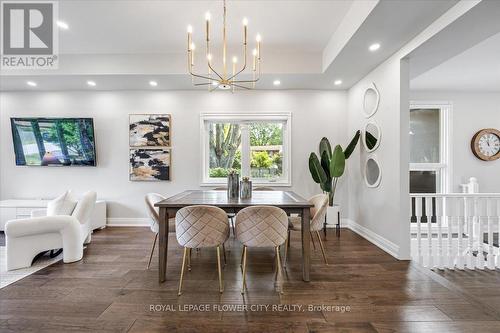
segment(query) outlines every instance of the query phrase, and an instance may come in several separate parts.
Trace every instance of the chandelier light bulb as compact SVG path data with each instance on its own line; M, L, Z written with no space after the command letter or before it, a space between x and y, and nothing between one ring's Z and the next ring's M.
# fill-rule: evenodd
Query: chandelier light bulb
M253 49L252 54L254 56L258 55L257 54L257 49Z
M233 64L234 63L237 63L238 59L235 55L232 59Z
M193 27L190 25L187 26L187 31L188 33L192 33L193 31Z
M248 24L248 19L247 18L243 18L242 22L244 26L247 26Z
M261 42L262 39L260 34L259 33L256 37L256 42L259 42L257 43Z
M194 43L191 43L190 48L190 49L194 51L196 47Z
M205 14L205 18L208 22L209 20L210 22L211 16L210 12L206 12Z
M212 60L212 55L211 54L207 54L207 60L210 61Z

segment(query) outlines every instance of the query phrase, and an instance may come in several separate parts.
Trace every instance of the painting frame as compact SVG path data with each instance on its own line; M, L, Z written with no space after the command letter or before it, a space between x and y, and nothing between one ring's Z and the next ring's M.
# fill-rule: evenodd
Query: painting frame
M136 114L129 114L129 147L171 147L172 130L172 116L168 113L138 113ZM167 125L163 124L163 120L160 118L166 118Z
M171 181L172 155L172 147L129 147L129 181L138 182L154 182ZM151 162L155 162L162 159L163 164L152 165ZM162 154L167 156L161 156Z

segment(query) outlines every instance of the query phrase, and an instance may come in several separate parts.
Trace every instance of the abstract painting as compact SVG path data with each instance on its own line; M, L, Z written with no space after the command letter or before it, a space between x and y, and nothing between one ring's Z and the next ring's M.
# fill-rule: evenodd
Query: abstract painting
M151 149L130 149L130 181L166 181L170 180L170 168L171 156L169 148L155 148Z
M169 114L131 114L129 120L129 137L131 147L163 146L170 146L170 139L171 117Z

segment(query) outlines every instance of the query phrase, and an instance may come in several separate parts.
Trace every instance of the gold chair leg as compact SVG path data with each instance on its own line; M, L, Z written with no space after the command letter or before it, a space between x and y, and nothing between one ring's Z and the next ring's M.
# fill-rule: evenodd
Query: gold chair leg
M277 246L276 249L277 270L277 280L279 293L281 294L283 293L282 284L282 276L281 263L279 246Z
M219 285L219 289L220 293L223 293L223 282L221 265L220 250L220 246L217 246L217 263L218 269Z
M319 242L323 257L325 264L328 265L328 263L325 252L322 240L321 241L321 237L319 231L316 231L317 237Z
M182 289L183 277L186 263L186 259L188 254L188 248L186 247L184 248L183 259L181 269L180 281L179 282L178 296L180 296L182 292Z
M284 268L286 268L287 262L288 253L289 241L289 237L288 237L285 242L284 253Z
M222 247L223 252L224 266L225 266L227 262L226 257L226 252L225 245L223 242Z
M241 294L244 294L246 287L246 273L247 255L247 248L245 245L243 248L243 254L242 258L243 263L242 272L243 278Z
M154 239L153 244L152 246L150 255L147 267L148 270L150 267L151 262L155 247L158 236L158 233L156 233Z
M314 240L313 234L314 233L310 232L310 236L312 243L314 251L316 251L316 248Z
M191 271L191 260L192 248L189 248L188 250L187 265L188 271Z

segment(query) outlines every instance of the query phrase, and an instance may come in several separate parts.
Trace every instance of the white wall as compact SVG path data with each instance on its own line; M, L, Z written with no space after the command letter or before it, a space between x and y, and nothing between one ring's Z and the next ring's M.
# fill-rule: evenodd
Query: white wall
M373 121L380 126L381 134L380 146L373 153L367 153L364 147L353 154L349 162L349 218L354 229L371 240L394 256L403 259L407 257L409 248L404 240L409 237L405 225L409 225L406 208L408 204L408 156L403 153L408 145L408 114L400 112L407 104L408 66L406 61L402 61L398 58L394 58L378 67L359 82L348 91L348 130L364 129L365 124L369 121ZM380 100L378 111L367 120L362 109L364 92L373 82L380 92ZM365 161L371 156L378 160L382 175L380 186L375 188L366 187L364 177Z
M0 92L0 199L15 198L51 198L69 188L78 193L94 188L100 197L109 201L108 216L112 218L128 218L145 217L143 198L146 192L155 192L172 195L184 190L200 188L200 143L199 112L267 112L292 111L292 190L306 197L320 192L319 186L313 182L308 170L308 156L311 151L316 151L320 138L326 135L332 143L347 144L348 138L346 125L346 93L327 91L259 91L231 93L219 92L168 91L164 92L128 91L122 92ZM19 167L15 166L9 118L22 116L69 117L94 117L98 166L94 168L59 168ZM128 115L132 113L163 113L172 113L172 181L155 183L147 182L129 182L128 177ZM340 184L338 198L346 208L347 186Z
M472 92L418 91L411 91L411 100L417 102L448 102L452 104L451 120L452 122L452 136L450 140L452 147L452 173L451 186L450 190L453 192L460 192L460 184L467 183L470 177L476 177L480 185L480 191L484 193L496 193L500 192L500 161L485 162L478 159L472 154L470 143L473 135L479 130L485 128L493 128L500 129L500 92Z

